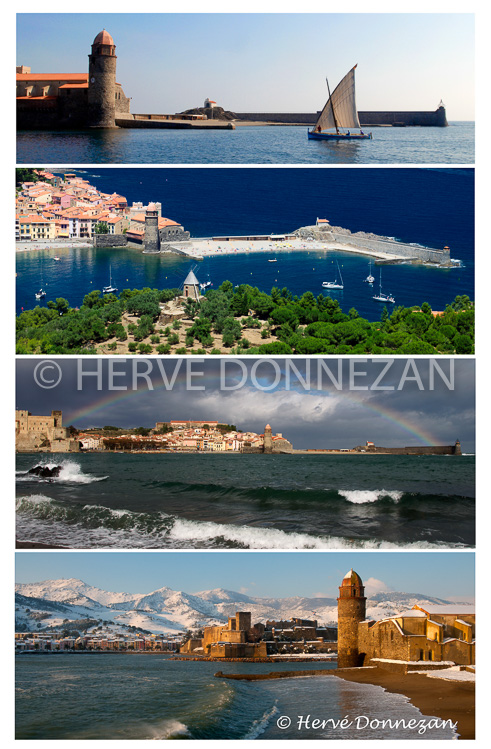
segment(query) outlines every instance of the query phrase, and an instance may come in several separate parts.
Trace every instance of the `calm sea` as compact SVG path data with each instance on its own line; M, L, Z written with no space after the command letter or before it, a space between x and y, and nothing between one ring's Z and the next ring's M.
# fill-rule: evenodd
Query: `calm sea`
M372 721L388 719L422 720L423 715L400 694L391 694L376 686L351 683L337 677L312 677L256 682L237 681L214 678L214 673L220 669L225 673L266 673L273 670L327 669L329 665L321 662L260 664L173 661L161 655L95 654L22 655L16 658L16 738L49 740L168 739L249 739L452 739L457 737L450 727L430 730L421 735L416 730L383 728L357 729L355 724L347 729L297 730L297 716L339 720L346 717L365 726L365 716ZM285 715L292 718L292 727L283 731L276 726L278 718Z
M307 140L307 126L244 126L232 131L122 129L113 131L21 131L17 133L17 162L32 164L181 164L185 163L268 164L474 164L474 122L451 122L447 128L433 127L373 128L373 140L356 142L330 143Z
M318 169L286 168L276 169L104 168L78 172L104 192L119 192L130 201L161 201L163 214L182 223L193 237L287 232L312 223L320 216L354 231L366 231L438 248L448 245L454 258L462 260L464 267L447 270L407 265L390 265L383 268L383 289L395 296L396 304L411 305L428 301L435 310L444 309L459 293L474 297L474 174L472 169ZM111 264L113 281L118 288L172 287L181 285L185 274L195 263L175 255L144 256L140 250L79 249L55 250L61 261L53 261L54 250L17 253L17 312L37 305L34 295L41 285L46 286L47 300L61 296L67 298L72 306L80 305L85 294L108 284ZM310 290L317 296L322 290L322 281L335 279L337 259L341 267L345 289L332 293L346 312L353 306L371 321L380 318L380 306L372 300L373 290L362 281L368 274L368 259L352 253L287 252L275 263L267 263L268 256L253 254L212 257L199 264L196 272L201 280L210 277L215 289L226 279L236 284L249 283L269 292L272 286L287 287L296 295ZM378 268L374 274L378 285Z
M41 457L30 453L17 455L17 539L78 548L256 548L300 549L356 548L451 548L475 545L474 456L354 456L175 454L118 454L104 453ZM25 474L30 467L47 462L64 466L58 479L44 480Z

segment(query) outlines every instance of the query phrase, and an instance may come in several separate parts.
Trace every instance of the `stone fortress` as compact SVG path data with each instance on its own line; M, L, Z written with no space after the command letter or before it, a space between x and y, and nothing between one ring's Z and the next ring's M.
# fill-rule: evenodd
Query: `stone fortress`
M107 129L136 127L234 129L233 123L210 119L203 115L178 114L174 115L130 114L130 98L126 96L121 85L116 80L116 46L112 37L104 28L94 39L89 56L88 73L66 74L33 73L30 67L22 65L16 68L16 100L18 129L47 129L51 130L89 128Z
M337 665L338 669L374 666L387 670L403 672L443 668L455 665L466 667L475 665L475 611L473 606L462 604L440 605L436 604L416 605L410 610L379 620L367 620L365 590L361 577L351 568L343 579L339 588L337 627L319 627L317 621L294 618L288 621L268 621L251 626L251 612L238 612L224 625L205 627L202 637L191 638L181 645L180 654L193 654L218 659L243 658L260 659L286 652L327 653L337 650Z
M15 423L16 451L21 452L78 452L80 448L79 441L70 437L69 429L62 426L62 411L52 411L50 416L40 416L32 415L28 410L16 410Z

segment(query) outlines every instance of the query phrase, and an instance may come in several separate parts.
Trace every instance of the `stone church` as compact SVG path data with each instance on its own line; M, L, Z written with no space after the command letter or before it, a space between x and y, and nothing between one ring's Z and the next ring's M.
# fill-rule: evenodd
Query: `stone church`
M104 28L94 39L89 56L88 72L73 74L62 73L58 74L32 73L30 67L20 66L16 68L16 85L17 125L18 129L37 129L84 128L89 127L105 129L116 128L116 117L130 116L130 100L125 94L120 84L116 82L116 47L112 37Z
M395 669L399 664L408 667L424 662L426 666L432 663L452 662L458 665L471 665L475 663L475 613L473 607L463 604L415 606L411 609L395 616L376 621L366 620L366 600L364 587L360 576L352 569L345 575L339 588L338 609L338 668L347 668L385 663L392 663Z

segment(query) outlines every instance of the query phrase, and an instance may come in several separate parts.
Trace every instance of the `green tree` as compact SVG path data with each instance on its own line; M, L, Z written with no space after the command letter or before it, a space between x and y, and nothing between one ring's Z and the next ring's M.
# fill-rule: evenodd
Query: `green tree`
M99 222L95 225L94 229L94 233L97 234L109 234L109 227L107 223L105 222Z

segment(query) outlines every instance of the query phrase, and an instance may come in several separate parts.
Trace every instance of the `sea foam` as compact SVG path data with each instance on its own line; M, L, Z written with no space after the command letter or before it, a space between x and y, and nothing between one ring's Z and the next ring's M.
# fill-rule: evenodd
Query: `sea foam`
M404 493L400 491L388 491L383 489L381 490L338 490L339 495L346 499L348 501L355 504L373 503L384 498L389 498L396 502L400 500Z

